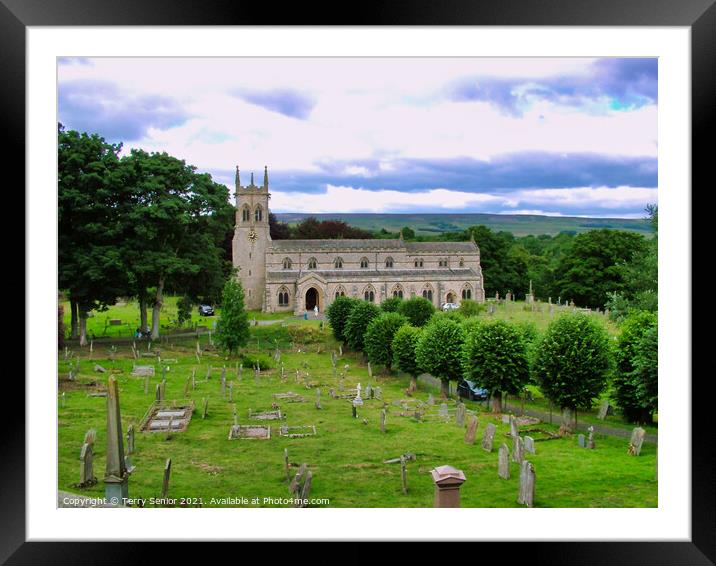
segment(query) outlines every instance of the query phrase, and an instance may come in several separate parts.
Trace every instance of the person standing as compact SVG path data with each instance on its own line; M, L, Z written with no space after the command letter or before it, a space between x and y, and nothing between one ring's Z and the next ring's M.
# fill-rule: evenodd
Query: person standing
M315 316L317 319L319 310L318 305L316 305L315 304L314 309Z

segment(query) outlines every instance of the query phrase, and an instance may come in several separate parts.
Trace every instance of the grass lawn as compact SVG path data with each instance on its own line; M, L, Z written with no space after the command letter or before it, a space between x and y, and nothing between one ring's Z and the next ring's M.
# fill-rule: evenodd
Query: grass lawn
M195 368L197 389L188 391L197 408L186 432L167 437L166 433L137 433L132 461L136 468L129 481L130 497L147 498L160 496L165 460L173 459L169 497L201 498L204 506L222 506L210 500L231 497L259 498L259 503L245 506L274 506L263 502L264 497L287 498L288 492L283 460L284 448L288 449L293 472L304 461L313 472L311 498L324 498L323 507L433 507L434 487L429 471L446 463L464 471L467 479L460 492L463 507L517 507L519 467L511 462L509 481L497 476L497 449L502 442L512 445L505 435L510 429L496 416L484 412L480 405L467 402L467 409L477 411L479 424L475 445L463 443L464 428L452 422L419 422L399 414L403 410L391 402L405 398L406 376L380 376L376 367L371 381L360 354L347 353L337 361L340 372L345 364L350 365L343 386L380 386L388 413L386 434L380 431L381 400L368 400L358 410L358 419L352 418L349 401L329 398L329 388L338 389L338 379L332 376L330 351L339 349L326 330L320 331L320 320L285 325L253 327L247 354L269 358L278 344L286 373L285 383L281 381L279 363L256 379L249 367L238 380L235 360L226 360L217 353L206 350L200 364L194 356L195 340L162 342L162 358L177 358L178 362L168 364L166 398L183 404L185 384ZM59 359L60 393L65 392L64 407L58 407L59 471L58 488L94 496L102 496L106 443L106 398L88 396L88 390L106 385L107 375L92 371L96 362L114 371L119 384L123 432L133 422L136 428L154 398L154 391L162 376L155 359L145 358L136 363L154 363L157 370L145 395L143 378L129 375L134 362L128 345L118 345L114 363L108 359L106 348L95 343L91 361L87 347L74 349L81 359L79 376L75 382L65 381L71 364L61 351ZM576 437L536 442L537 455L528 455L536 470L535 507L657 507L656 445L644 443L640 457L628 456L626 439L595 435L596 450L579 449ZM235 406L241 424L249 424L248 412L270 409L274 393L291 391L304 395L306 403L279 403L289 426L316 425L317 437L287 439L279 436L276 421L269 421L273 431L270 440L227 440ZM79 453L86 430L97 429L94 470L101 483L81 491L72 485L79 480ZM382 461L407 452L415 453L417 460L408 463L408 495L401 494L400 464L386 464ZM488 454L479 444L488 421L498 426L493 452ZM320 385L322 410L315 409L316 390L295 381L296 369ZM221 395L220 369L225 363L227 379L233 381L234 404ZM319 331L318 343L302 344L300 338L304 325ZM538 315L509 306L505 308L505 316ZM209 398L208 418L201 419L202 398ZM427 400L428 392L420 389L414 398ZM203 380L210 365L214 368L208 381ZM539 428L557 429L542 423Z

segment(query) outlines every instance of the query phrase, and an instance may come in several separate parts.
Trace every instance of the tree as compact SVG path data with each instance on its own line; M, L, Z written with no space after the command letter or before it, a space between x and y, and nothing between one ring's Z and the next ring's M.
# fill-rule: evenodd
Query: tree
M466 337L463 349L463 374L465 379L473 381L490 392L493 412L501 412L503 392L517 394L523 389L529 378L529 365L526 345L520 331L512 325L501 320L478 325Z
M333 335L339 342L347 343L348 339L345 333L346 324L352 308L360 301L356 299L341 295L334 300L328 307L326 311L326 315L329 321Z
M417 377L422 371L416 360L416 355L417 345L422 332L421 328L406 324L398 329L393 338L392 344L393 358L393 365L399 370L407 374L411 377L411 381L410 390L415 390L417 386Z
M565 298L573 300L577 305L595 308L603 308L609 297L610 293L623 291L627 288L626 281L627 264L646 251L645 238L639 234L616 230L602 229L588 231L576 236L570 251L562 259L555 275L558 294Z
M550 323L544 336L537 346L534 364L534 373L545 396L562 409L564 427L571 427L571 412L579 408L589 408L604 389L613 366L613 361L609 338L604 328L584 313L571 313L562 315Z
M420 337L416 350L416 361L419 367L441 380L441 393L443 397L447 397L449 393L449 381L457 381L462 374L462 348L464 340L464 330L460 324L449 318L437 318L425 327Z
M174 289L190 296L195 300L217 296L229 268L223 249L223 243L234 212L228 201L228 190L224 185L213 182L209 174L197 174L194 167L165 153L148 153L136 149L122 159L123 185L131 191L131 201L125 210L126 232L123 242L123 254L129 266L133 294L139 298L142 324L146 324L146 307L152 303L152 338L158 338L160 315L166 289Z
M409 320L410 324L414 326L421 327L425 325L436 310L432 302L422 297L417 296L412 298L402 301L398 308L398 312Z
M474 300L467 299L463 299L460 304L459 308L457 309L460 314L465 317L477 316L486 310L486 306L484 304Z
M364 340L364 347L369 360L372 363L384 365L390 374L393 361L393 352L392 347L393 339L399 328L408 324L407 318L395 312L385 312L370 321L366 329Z
M351 310L346 322L344 333L347 339L347 343L353 350L360 351L364 350L364 340L366 331L369 324L372 320L380 315L380 309L372 303L358 300Z
M620 334L617 342L616 355L616 369L613 381L613 392L612 397L626 419L630 422L651 423L655 405L650 395L643 395L644 387L640 380L644 375L649 376L648 371L644 374L637 372L635 364L638 349L642 340L647 332L657 326L657 315L646 311L641 311L633 313L624 319L620 327Z
M270 212L269 215L269 222L270 236L272 240L283 240L291 238L291 231L289 226L287 223L279 221L275 214Z
M407 226L401 229L401 233L404 239L407 240L413 240L416 238L416 234L414 230Z
M126 194L118 174L120 145L108 144L101 136L65 130L62 124L58 124L58 283L60 289L65 290L70 302L71 316L71 338L80 338L80 345L87 344L86 321L91 310L103 311L115 303L117 298L126 292L128 283L126 263L119 246L122 241L123 224L121 216L117 212Z
M511 233L503 231L496 233L483 225L470 227L462 236L466 239L474 238L480 249L480 261L485 283L485 292L487 296L493 296L497 291L502 295L509 290L515 293L524 293L528 288L528 281L526 255L518 250L513 250L515 243L515 238Z
M658 326L654 325L645 332L635 349L634 366L634 380L637 384L637 396L644 410L646 424L653 422L653 413L658 410Z
M225 284L222 295L221 311L217 322L215 339L218 346L224 351L228 351L229 356L248 343L250 332L250 327L247 313L244 307L244 294L241 282L232 276Z
M390 297L383 300L380 305L381 310L385 312L397 312L400 305L403 299L399 297Z

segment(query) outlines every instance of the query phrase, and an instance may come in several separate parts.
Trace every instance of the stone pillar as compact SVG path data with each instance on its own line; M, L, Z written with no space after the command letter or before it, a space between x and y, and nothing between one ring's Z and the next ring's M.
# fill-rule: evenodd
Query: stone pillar
M435 500L434 507L439 508L456 508L460 507L460 502L459 489L466 479L464 473L460 470L448 465L444 465L431 470L431 474L435 485Z
M117 382L114 377L110 377L108 382L107 405L107 441L106 470L104 479L105 487L105 496L109 502L119 505L124 505L124 499L128 498L128 474L124 456L123 437L121 423L120 407Z

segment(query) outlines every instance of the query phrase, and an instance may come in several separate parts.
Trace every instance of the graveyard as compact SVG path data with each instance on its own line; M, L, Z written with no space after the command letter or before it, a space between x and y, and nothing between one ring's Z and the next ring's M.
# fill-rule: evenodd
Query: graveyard
M87 346L70 345L58 356L58 489L93 497L103 497L107 446L108 381L116 380L124 451L130 469L128 496L139 501L166 496L177 500L176 507L289 507L285 500L308 482L314 507L433 507L435 498L434 470L446 465L458 469L466 478L459 491L460 507L657 507L656 444L646 441L635 450L628 438L580 431L560 436L557 415L553 424L522 416L519 401L509 401L513 415L489 413L485 403L440 398L439 390L421 381L413 394L406 393L410 377L369 366L362 354L344 350L321 320L290 320L251 328L251 340L241 356L227 359L214 346L208 331L182 337L112 343L98 339ZM533 320L540 329L549 322L549 313L528 311L519 305L511 311L498 309L495 315ZM94 483L80 461L85 435L90 437ZM526 468L533 471L533 498L522 493L520 477ZM493 435L489 452L483 445L488 428ZM539 399L525 406L539 407Z

